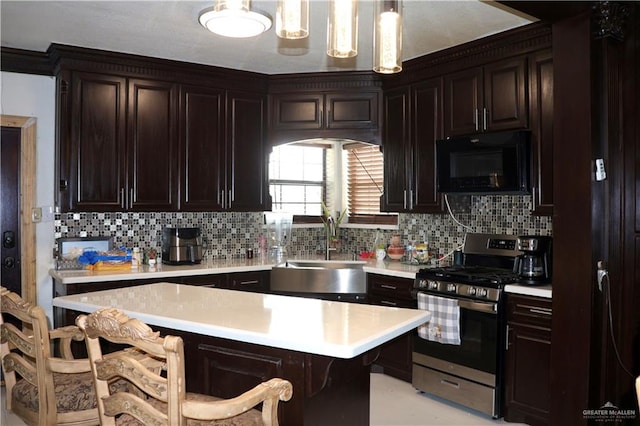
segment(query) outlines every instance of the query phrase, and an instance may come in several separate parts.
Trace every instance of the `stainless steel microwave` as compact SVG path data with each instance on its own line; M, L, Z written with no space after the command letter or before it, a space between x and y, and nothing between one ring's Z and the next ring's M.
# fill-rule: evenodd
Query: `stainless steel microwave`
M531 190L531 158L530 131L519 131L490 133L444 139L436 141L436 169L437 191L443 193L478 194L529 194Z

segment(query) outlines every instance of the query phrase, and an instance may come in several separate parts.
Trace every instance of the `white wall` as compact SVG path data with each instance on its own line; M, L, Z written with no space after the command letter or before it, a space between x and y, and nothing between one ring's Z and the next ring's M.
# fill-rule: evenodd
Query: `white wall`
M1 114L33 117L37 118L36 173L36 196L35 205L45 208L54 206L54 181L55 143L55 79L52 77L4 72L0 73ZM36 274L38 302L43 308L52 322L52 281L47 271L53 266L52 250L54 246L54 222L50 219L46 219L36 225Z

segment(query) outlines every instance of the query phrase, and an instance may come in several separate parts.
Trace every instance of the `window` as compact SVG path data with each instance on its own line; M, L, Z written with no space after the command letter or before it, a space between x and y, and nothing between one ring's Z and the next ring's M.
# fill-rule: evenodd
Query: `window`
M322 215L321 203L325 190L325 147L290 145L285 145L274 148L269 161L270 192L272 199L272 211L277 212L287 212L297 215L305 215L318 216Z
M378 146L358 144L350 144L345 146L346 150L346 174L347 200L350 223L387 224L397 224L397 216L380 213L380 198L383 188L383 156Z
M348 222L363 224L397 224L397 215L380 213L379 208L383 185L383 156L378 147L357 142L330 140L315 140L274 147L269 161L270 192L272 199L272 211L277 212L286 212L294 214L294 223L319 223L322 212L321 202L325 203L330 211L336 214L346 208L348 212Z

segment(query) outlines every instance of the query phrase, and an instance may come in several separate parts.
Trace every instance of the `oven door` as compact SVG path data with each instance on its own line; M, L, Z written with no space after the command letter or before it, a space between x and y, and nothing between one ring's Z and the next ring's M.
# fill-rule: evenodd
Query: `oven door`
M501 340L499 336L500 329L498 303L459 298L460 316L460 333L461 345L442 344L424 339L414 332L414 352L445 361L449 363L465 366L475 370L479 370L493 375L497 374L500 352L498 350Z

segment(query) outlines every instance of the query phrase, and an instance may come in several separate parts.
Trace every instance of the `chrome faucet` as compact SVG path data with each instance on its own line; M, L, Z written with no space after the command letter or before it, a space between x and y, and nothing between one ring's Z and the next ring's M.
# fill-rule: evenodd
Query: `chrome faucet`
M330 260L332 250L333 251L337 251L336 247L331 247L331 240L337 236L337 231L334 220L331 215L326 218L326 241L325 260Z

